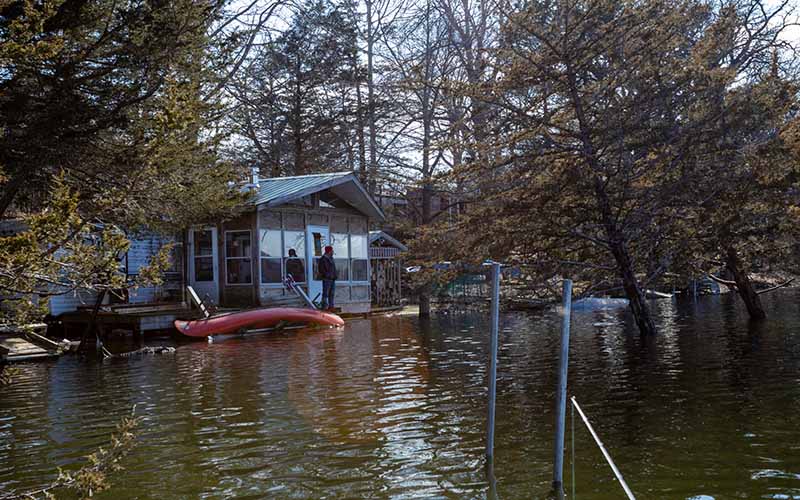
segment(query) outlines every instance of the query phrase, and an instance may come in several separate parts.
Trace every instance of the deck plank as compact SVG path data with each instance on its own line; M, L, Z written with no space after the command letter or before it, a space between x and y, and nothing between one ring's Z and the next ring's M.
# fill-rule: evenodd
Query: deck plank
M20 337L6 337L0 339L0 352L6 361L10 362L54 356L58 356L57 352L45 349L30 342Z

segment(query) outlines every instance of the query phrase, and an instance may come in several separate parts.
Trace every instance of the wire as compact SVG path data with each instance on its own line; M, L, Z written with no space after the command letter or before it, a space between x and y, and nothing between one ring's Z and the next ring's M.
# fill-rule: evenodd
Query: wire
M572 494L571 499L574 500L576 499L576 486L575 463L575 434L574 411L574 406L570 404L571 410L571 455L570 453L571 461L571 472L572 490Z
M595 441L600 449L619 482L626 494L629 500L636 500L634 495L625 481L602 442L580 407L577 402L574 396L572 396L571 401Z

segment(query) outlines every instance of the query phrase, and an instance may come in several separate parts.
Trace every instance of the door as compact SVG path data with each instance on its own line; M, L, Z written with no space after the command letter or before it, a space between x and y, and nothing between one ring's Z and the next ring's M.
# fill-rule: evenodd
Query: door
M215 304L219 303L218 239L217 229L212 227L190 229L188 242L189 246L188 252L189 258L188 264L189 282L202 300Z
M329 228L326 226L307 226L307 243L306 248L307 258L306 262L310 263L309 269L311 270L308 276L308 295L311 300L315 302L321 302L322 285L322 281L319 276L318 271L319 260L323 254L325 246L329 245Z

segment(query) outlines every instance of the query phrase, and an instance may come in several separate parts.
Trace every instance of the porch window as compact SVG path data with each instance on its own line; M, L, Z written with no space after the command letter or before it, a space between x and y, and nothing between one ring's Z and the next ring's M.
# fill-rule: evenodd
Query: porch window
M175 274L179 274L183 266L183 245L181 242L171 241L172 246L169 253L170 253L168 266L165 270L165 273Z
M362 235L352 234L350 237L351 265L352 281L368 281L368 250L367 235Z
M213 258L213 238L211 229L203 229L193 231L194 249L194 280L197 282L207 282L214 281Z
M282 231L278 229L260 229L260 257L261 283L282 283L282 262L281 253L282 243Z
M345 233L331 233L331 245L334 251L334 260L337 272L337 280L344 281L349 281L349 254L348 235Z
M304 231L296 231L284 230L284 267L286 275L291 274L295 282L302 283L306 281L305 239L306 235Z
M252 259L251 234L249 230L241 231L226 231L225 236L226 284L246 285L252 284Z

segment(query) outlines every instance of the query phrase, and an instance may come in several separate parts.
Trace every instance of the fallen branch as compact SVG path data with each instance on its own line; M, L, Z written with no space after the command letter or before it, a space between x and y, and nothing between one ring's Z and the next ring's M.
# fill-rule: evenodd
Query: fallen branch
M713 275L709 273L705 274L713 281L719 284L721 284L726 286L734 290L738 290L738 288L735 281L732 281L724 280Z
M796 278L792 278L787 281L781 284L762 290L755 292L759 295L774 291L775 290L785 287L792 283L795 279Z

